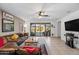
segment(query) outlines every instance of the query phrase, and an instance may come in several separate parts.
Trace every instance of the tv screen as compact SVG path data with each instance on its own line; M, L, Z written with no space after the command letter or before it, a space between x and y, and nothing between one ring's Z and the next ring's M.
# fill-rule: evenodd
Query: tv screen
M75 19L75 20L65 22L65 30L68 31L79 31L79 19Z

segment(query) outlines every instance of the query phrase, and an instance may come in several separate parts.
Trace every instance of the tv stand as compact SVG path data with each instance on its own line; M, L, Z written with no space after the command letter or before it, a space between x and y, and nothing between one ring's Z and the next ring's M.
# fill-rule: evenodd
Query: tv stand
M74 44L74 38L78 39L78 37L75 37L73 33L67 33L65 34L66 38L66 43L69 47L74 48L76 48Z

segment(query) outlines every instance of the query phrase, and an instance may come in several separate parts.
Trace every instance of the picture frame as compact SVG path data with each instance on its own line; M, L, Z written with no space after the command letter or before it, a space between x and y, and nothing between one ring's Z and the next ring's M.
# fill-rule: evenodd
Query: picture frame
M2 32L9 32L14 31L14 19L12 15L3 11L2 14Z

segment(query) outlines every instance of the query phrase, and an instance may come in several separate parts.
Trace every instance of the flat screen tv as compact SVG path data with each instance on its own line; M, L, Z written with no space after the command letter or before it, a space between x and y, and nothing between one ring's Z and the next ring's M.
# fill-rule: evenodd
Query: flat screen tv
M65 22L65 30L68 31L79 31L79 19L75 19L70 21Z

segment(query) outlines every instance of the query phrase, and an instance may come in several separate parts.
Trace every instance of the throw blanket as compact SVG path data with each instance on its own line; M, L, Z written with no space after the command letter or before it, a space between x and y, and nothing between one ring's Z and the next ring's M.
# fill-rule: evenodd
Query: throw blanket
M37 47L32 47L28 46L30 47L24 47L22 48L26 50L26 53L27 51L30 55L31 54L35 52L39 52L41 49Z
M22 37L18 39L17 45L19 46L28 38L26 37Z

